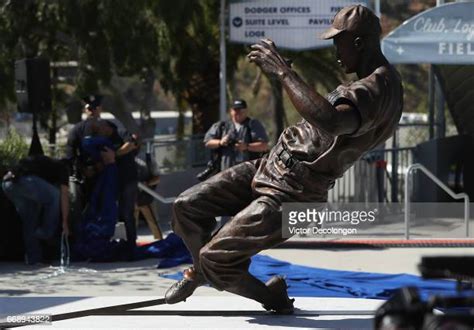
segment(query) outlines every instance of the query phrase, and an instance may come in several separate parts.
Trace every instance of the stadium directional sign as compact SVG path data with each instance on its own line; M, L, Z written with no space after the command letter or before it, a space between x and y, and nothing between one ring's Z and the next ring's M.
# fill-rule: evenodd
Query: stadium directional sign
M332 45L332 41L322 40L318 36L331 25L334 15L343 7L354 4L360 4L367 5L368 1L332 0L253 0L249 1L231 1L229 18L230 30L230 42L252 44L263 38L273 39L279 48L298 50L327 47Z

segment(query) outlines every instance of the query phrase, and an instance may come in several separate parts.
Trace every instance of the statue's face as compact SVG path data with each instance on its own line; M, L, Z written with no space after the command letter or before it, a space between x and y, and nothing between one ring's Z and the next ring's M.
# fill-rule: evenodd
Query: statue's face
M355 42L356 37L352 34L347 32L342 32L335 36L333 40L336 51L336 55L338 63L343 67L346 73L352 73L356 72L358 65L360 61L360 49L356 47Z

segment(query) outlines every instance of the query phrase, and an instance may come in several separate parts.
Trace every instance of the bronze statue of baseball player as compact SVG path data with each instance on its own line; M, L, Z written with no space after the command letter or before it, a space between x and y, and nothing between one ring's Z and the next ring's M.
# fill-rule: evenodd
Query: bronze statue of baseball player
M286 129L270 152L262 158L236 165L185 191L175 201L173 211L173 229L183 239L193 258L194 265L185 272L182 280L172 285L165 295L166 302L171 304L183 301L192 294L197 287L206 283L220 290L225 290L260 302L266 310L284 314L293 313L293 300L288 297L284 277L276 276L264 283L252 276L248 271L252 256L285 241L282 237L282 202L326 202L327 192L351 165L365 153L391 136L397 125L402 112L403 91L400 77L381 52L380 45L381 28L378 18L366 7L358 5L344 8L335 16L332 27L322 34L323 39L333 39L337 54L337 60L347 73L356 73L360 80L339 86L325 98L306 84L279 54L273 42L267 38L252 46L248 58L267 74L279 80L302 118L300 122ZM216 223L215 216L234 216L212 236Z

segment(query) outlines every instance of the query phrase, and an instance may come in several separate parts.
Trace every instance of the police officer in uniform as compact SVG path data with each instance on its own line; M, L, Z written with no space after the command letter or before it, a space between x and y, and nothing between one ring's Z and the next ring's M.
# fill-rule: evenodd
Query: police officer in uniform
M134 217L134 209L138 191L137 185L138 179L137 167L135 163L135 158L139 145L138 139L135 134L131 134L124 129L118 127L112 122L100 119L100 115L102 110L101 103L102 96L97 95L91 95L83 98L84 108L87 118L83 121L75 125L68 136L66 152L66 158L70 164L74 164L74 174L83 180L83 204L88 202L95 183L96 174L93 170L94 166L90 166L86 155L82 149L82 142L84 138L92 132L99 121L109 126L113 130L109 137L110 141L114 146L114 150L106 147L101 153L103 158L115 158L118 169L118 206L119 220L124 222L126 230L128 247L126 258L133 259L135 244L137 238Z
M204 141L207 148L214 150L219 153L220 159L220 170L224 170L242 162L255 159L268 149L268 137L262 124L257 119L249 118L246 100L238 99L233 101L229 111L230 116L230 120L224 121L220 121L211 126L204 137Z
M87 163L87 156L82 149L82 142L85 136L89 134L93 129L93 127L100 118L100 116L102 109L101 104L102 96L98 95L90 95L82 98L83 107L83 111L86 115L86 119L76 124L68 134L65 159L68 161L73 177L80 182L82 182L81 187L82 187L81 192L82 196L80 204L84 205L89 199L95 180L95 175L93 171L93 166Z

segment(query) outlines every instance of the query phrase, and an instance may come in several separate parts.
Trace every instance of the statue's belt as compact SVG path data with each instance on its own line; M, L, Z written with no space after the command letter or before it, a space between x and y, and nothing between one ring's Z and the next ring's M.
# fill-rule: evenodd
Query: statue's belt
M276 156L282 161L286 168L291 169L299 163L300 163L300 161L293 157L289 151L287 150L280 144L276 149L275 152Z
M285 168L289 169L296 172L304 178L310 175L313 181L321 183L324 182L323 186L328 190L334 187L335 183L334 179L322 173L311 172L311 176L307 167L299 160L293 156L292 156L290 152L281 145L278 145L275 149L274 153L280 161L284 164Z

